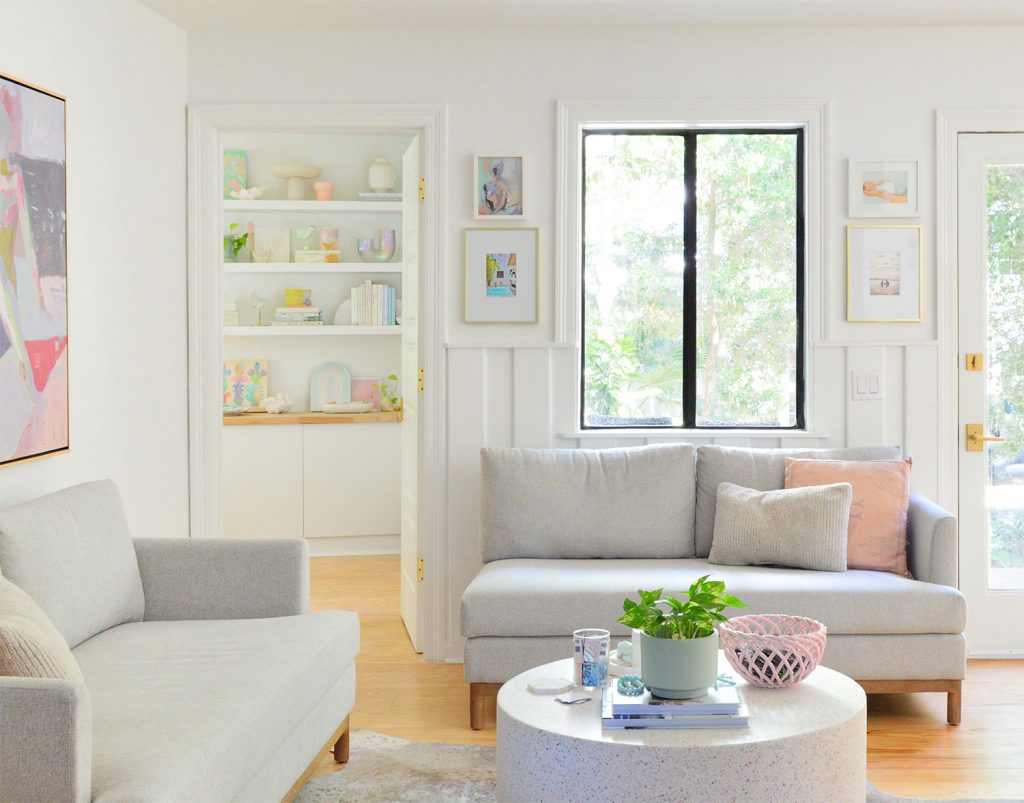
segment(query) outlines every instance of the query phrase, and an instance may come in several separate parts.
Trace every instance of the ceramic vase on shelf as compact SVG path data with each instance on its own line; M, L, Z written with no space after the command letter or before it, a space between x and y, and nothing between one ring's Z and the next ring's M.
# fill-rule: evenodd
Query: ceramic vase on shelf
M287 200L304 200L306 196L306 181L318 177L322 171L320 167L305 165L277 165L272 168L273 175L287 180Z
M327 181L319 181L313 183L316 201L328 201L332 200L332 192L334 188L334 183Z
M376 262L381 263L390 261L394 255L396 246L395 230L379 230L379 246L370 238L362 238L357 241L357 250L363 262Z
M370 189L374 192L389 192L394 189L396 182L396 170L386 158L381 157L376 159L369 167L368 176L368 182Z
M320 246L321 250L337 250L339 239L339 231L337 227L323 227L320 231Z

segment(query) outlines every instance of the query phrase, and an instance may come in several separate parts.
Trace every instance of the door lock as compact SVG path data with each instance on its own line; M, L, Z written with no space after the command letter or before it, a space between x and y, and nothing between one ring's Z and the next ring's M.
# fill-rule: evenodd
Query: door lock
M966 451L979 452L984 450L984 444L987 442L1004 442L1006 439L1002 437L984 435L984 424L966 424Z

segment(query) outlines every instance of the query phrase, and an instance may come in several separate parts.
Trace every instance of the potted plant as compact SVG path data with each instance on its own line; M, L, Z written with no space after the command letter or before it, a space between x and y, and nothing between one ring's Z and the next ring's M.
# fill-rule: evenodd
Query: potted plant
M224 262L236 262L238 255L242 249L247 244L248 238L248 232L239 236L234 234L234 231L240 224L234 223L229 225L229 233L224 235L223 239L224 251Z
M709 580L710 575L705 575L692 584L687 592L679 592L688 599L684 602L672 597L662 597L663 589L649 591L639 590L639 603L627 598L623 604L624 613L618 621L641 632L641 679L655 696L672 699L688 699L704 695L717 678L719 641L715 623L727 620L721 613L724 609L746 607L745 602L725 593L725 582Z

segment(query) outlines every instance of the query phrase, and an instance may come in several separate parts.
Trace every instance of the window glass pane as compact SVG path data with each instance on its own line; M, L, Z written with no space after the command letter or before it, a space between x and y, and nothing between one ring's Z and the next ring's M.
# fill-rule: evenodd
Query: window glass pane
M990 479L985 493L989 515L989 586L994 589L1024 590L1024 340L1021 335L1024 325L1024 165L997 164L988 166L987 209L987 310L988 431L1005 438L1005 442L989 444L986 448Z
M697 377L696 422L698 426L794 426L797 422L797 307L796 303L797 243L796 173L797 137L790 134L704 134L697 136Z
M678 136L638 134L588 134L584 141L585 165L584 206L584 423L591 426L681 425L683 412L683 313L684 138Z

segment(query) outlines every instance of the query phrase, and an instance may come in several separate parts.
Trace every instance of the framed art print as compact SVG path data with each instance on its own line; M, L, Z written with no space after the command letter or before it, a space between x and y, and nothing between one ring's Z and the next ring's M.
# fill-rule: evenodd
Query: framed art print
M916 217L919 213L919 199L918 195L919 179L918 160L910 158L895 159L849 160L849 218L861 218Z
M0 465L66 451L69 447L67 283L67 233L65 99L59 95L0 74Z
M538 228L501 229L491 228L473 228L465 230L465 322L470 323L535 323L537 319L538 297Z
M500 217L521 219L524 215L524 157L520 155L490 156L478 156L474 156L474 193L475 205L474 214L476 219L486 219Z
M848 225L847 233L847 320L853 322L915 322L923 319L923 227L918 225Z

